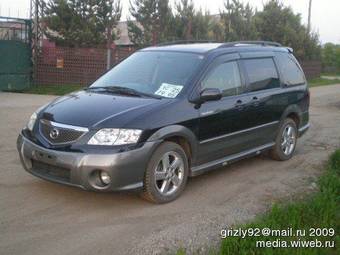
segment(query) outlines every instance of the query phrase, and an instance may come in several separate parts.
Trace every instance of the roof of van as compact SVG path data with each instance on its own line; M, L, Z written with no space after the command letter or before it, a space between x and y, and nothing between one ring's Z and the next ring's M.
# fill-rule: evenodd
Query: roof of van
M274 46L269 44L267 45L259 43L260 44L250 43L245 43L239 42L241 43L198 43L180 44L176 44L164 45L154 46L142 49L141 51L164 51L185 52L198 53L203 54L219 49L224 49L224 51L228 51L232 52L239 51L281 51L286 52L290 50L286 47L279 46L279 44Z

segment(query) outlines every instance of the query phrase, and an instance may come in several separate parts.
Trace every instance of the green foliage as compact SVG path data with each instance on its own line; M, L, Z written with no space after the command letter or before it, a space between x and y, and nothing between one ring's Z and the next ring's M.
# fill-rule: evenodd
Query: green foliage
M180 2L176 3L175 7L176 13L175 17L176 27L176 37L178 38L182 38L188 40L194 39L192 34L194 19L195 13L195 9L194 4L192 0L181 0Z
M202 9L196 10L194 4L193 0L182 0L176 3L175 8L176 13L174 17L175 23L175 38L181 40L179 39L190 40L209 40L209 32L211 28L211 21L210 13L207 11L204 12Z
M300 59L316 59L320 58L320 48L317 34L312 33L308 34L306 27L302 25L300 14L294 14L293 10L289 7L285 7L279 0L272 0L264 5L263 11L256 13L254 17L255 22L258 33L259 39L263 40L276 41L282 44L293 48L296 56Z
M300 60L307 59L320 59L320 47L318 35L314 33L308 33L306 28L301 22L301 18L299 14L295 14L290 7L285 7L282 2L275 0L271 0L265 4L262 11L255 11L249 4L245 4L239 0L224 0L224 6L219 15L211 16L208 11L196 10L193 0L179 0L175 2L173 12L169 5L169 1L153 0L133 0L130 4L130 12L135 21L128 21L129 35L132 42L140 46L152 45L163 41L182 40L206 40L227 41L250 40L261 40L276 41L293 48L297 56Z
M322 63L324 68L326 69L330 69L335 72L340 72L340 45L336 45L332 43L327 43L323 46L322 51Z
M175 3L174 12L171 8L168 0L134 0L130 2L130 13L134 20L129 20L128 23L129 36L131 41L140 47L150 45L154 45L162 42L178 40L204 40L209 39L214 36L210 33L212 21L210 15L207 11L197 10L195 9L193 0L181 0Z
M238 0L224 1L224 8L220 14L224 24L224 33L225 41L229 41L252 40L256 40L258 37L253 17L254 17L254 12L252 8L248 3L245 5Z
M245 4L240 0L224 0L224 6L218 15L213 16L208 12L201 9L196 9L193 0L176 0L172 9L168 0L130 0L130 8L131 20L128 20L128 33L131 41L138 47L142 47L167 41L180 40L208 40L224 41L245 40L263 40L276 41L293 48L299 60L310 59L320 59L321 50L318 35L312 32L308 33L307 29L301 22L300 14L295 14L291 8L284 6L280 0L271 0L265 4L262 11L254 10L250 4ZM120 18L121 12L120 0L49 0L46 19L49 29L47 35L57 43L72 46L88 46L108 44L118 36L112 32ZM324 54L328 62L339 67L340 63L340 49L335 49L326 46Z
M340 79L333 79L319 78L316 78L308 80L308 83L309 87L313 87L322 86L331 85L340 84Z
M340 248L340 175L340 149L332 154L326 167L326 170L320 178L318 182L318 191L301 201L292 202L288 204L275 204L267 214L256 219L253 222L235 227L234 229L240 228L244 230L248 228L258 229L268 228L275 230L282 230L290 228L294 230L305 230L307 235L299 237L270 237L252 237L248 236L244 238L240 237L228 237L223 240L218 250L210 250L209 254L232 255L238 254L241 255L272 255L276 254L285 255L315 255L324 254L331 255L339 254ZM335 242L334 248L256 248L256 241L273 241L277 239L288 241L305 240L333 241ZM323 236L311 237L309 233L309 228L332 228L336 231L334 236ZM184 249L179 249L177 254L186 254Z
M48 29L46 33L47 37L61 45L70 46L89 46L102 45L111 41L118 36L112 31L119 21L121 14L121 9L120 0L50 0L47 5L45 21L48 27Z
M296 230L299 229L309 230L311 228L335 228L336 237L317 237L318 240L323 241L336 240L335 249L329 248L323 248L313 249L309 248L291 249L286 249L264 248L260 249L255 247L255 242L261 240L274 240L278 237L248 237L244 239L237 237L229 237L223 240L221 246L220 254L311 254L339 254L340 209L340 150L337 150L331 157L325 174L320 179L318 183L319 191L311 197L304 201L296 202L286 205L274 205L270 212L266 215L256 220L252 223L240 227L243 228L260 228L267 227L273 229L286 229L290 227ZM297 240L297 237L281 237L280 240ZM300 240L313 240L316 238L307 235Z
M170 28L173 18L172 12L168 0L130 0L130 13L134 20L135 21L129 20L128 23L128 31L130 39L133 43L139 46L153 45L159 42L166 41L171 33Z

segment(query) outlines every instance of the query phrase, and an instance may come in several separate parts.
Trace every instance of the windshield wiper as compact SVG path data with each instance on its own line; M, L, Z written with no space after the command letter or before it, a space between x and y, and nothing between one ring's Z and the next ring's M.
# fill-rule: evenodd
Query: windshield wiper
M143 96L141 95L135 91L127 88L112 86L103 86L101 87L90 87L86 89L89 90L95 90L99 89L100 90L105 90L103 91L108 92L116 94L122 94L135 96L139 97Z
M102 86L98 87L90 87L85 90L101 89L113 93L129 95L140 97L142 96L147 97L155 98L158 99L162 99L162 97L157 95L141 92L137 90L130 88L118 86Z

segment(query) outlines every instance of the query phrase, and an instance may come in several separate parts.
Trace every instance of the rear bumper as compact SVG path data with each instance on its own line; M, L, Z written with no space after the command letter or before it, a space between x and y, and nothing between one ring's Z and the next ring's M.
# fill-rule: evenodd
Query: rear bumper
M132 190L142 188L144 175L149 159L160 141L146 142L142 147L130 151L112 154L91 154L68 152L52 150L44 148L35 144L20 134L17 140L17 148L19 152L21 162L26 171L36 176L49 181L77 187L87 190L106 191ZM106 186L101 183L98 176L98 170L105 171L111 176L111 184Z

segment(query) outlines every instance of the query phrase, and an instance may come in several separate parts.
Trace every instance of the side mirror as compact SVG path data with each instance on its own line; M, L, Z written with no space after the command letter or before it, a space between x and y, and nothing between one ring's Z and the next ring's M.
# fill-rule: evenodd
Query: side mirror
M216 88L207 88L202 91L201 90L200 97L200 102L203 103L207 101L216 101L221 99L222 98L222 94L220 90Z

